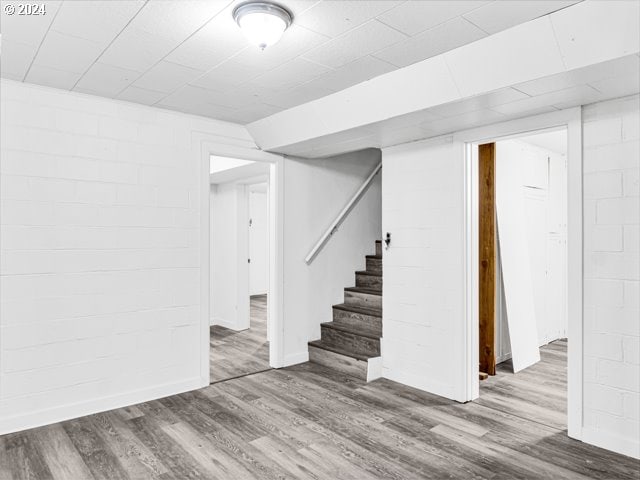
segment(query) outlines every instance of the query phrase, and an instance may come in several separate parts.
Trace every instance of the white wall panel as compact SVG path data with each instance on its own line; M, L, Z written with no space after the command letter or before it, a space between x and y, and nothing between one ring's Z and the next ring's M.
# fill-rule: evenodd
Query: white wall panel
M208 132L222 143L239 144L250 140L241 126L99 98L3 80L1 85L0 248L0 433L49 423L196 388L209 380L201 369L200 344L200 232L199 187L201 180L199 144L193 151L192 132Z
M640 296L640 257L638 253L638 225L640 221L640 205L638 179L640 157L637 127L640 116L640 99L636 96L595 104L584 108L584 269L585 285L584 308L585 316L584 337L584 408L585 441L640 458L640 424L637 407L640 396L640 367L637 353L640 348L640 308L638 300ZM624 131L636 132L628 137L623 136Z
M448 138L429 142L420 142L383 150L383 233L391 232L391 246L383 252L384 281L382 354L383 358L383 376L448 398L464 400L464 362L460 334L464 321L464 265L463 261L464 203L464 161L462 145Z

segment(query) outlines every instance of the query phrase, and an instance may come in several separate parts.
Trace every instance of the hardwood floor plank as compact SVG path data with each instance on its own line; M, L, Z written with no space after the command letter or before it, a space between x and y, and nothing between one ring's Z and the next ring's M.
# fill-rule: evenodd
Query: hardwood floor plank
M210 381L213 383L269 369L269 345L267 341L267 295L257 295L250 298L250 329L238 332L219 326L211 326L210 331Z
M340 480L389 479L484 479L488 480L535 479L636 479L640 477L640 462L566 437L565 421L566 383L566 341L543 346L539 363L514 375L507 364L498 365L497 374L481 384L481 398L465 405L383 379L366 383L322 366L309 363L229 380L198 390L87 417L0 437L0 480L45 479L63 480L124 479L146 480L221 479L333 479ZM246 346L243 340L233 344Z
M50 470L53 478L62 478L90 480L94 478L81 456L60 424L55 424L44 427L38 431L38 435L34 435L34 441L37 449ZM0 478L4 478L1 474Z
M131 478L118 459L96 432L91 422L91 416L69 421L62 424L65 431L78 451L86 465L96 480L130 480Z

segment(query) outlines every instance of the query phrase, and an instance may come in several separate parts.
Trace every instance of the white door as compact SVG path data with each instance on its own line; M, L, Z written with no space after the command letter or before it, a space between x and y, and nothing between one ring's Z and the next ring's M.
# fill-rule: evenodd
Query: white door
M268 289L268 204L266 188L266 184L261 184L258 186L250 186L249 201L249 257L250 261L249 265L250 275L249 285L250 295L257 295L266 294Z
M522 188L523 162L516 161L522 152L513 142L501 142L496 144L496 204L498 239L500 250L506 309L514 373L540 361L539 351L535 302L529 251L527 210Z

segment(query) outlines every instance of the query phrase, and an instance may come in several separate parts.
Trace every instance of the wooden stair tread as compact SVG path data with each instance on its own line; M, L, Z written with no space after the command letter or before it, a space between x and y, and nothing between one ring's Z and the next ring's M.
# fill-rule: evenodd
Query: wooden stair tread
M382 290L373 289L362 287L347 287L343 290L351 292L367 294L371 295L382 296Z
M380 259L380 260L382 259L382 255L366 255L365 258L376 259Z
M321 327L324 327L358 336L369 338L375 340L379 340L381 337L381 332L376 329L360 327L356 327L335 322L326 322L321 324Z
M378 277L382 277L382 275L381 273L364 270L360 270L355 272L356 274L363 275Z
M366 362L370 358L374 358L378 355L373 355L369 356L361 354L354 353L349 351L334 347L325 345L321 340L309 341L307 345L314 347L341 355L359 360Z
M363 307L342 303L342 304L333 305L333 308L335 308L346 311L355 313L377 317L382 318L382 312L377 309L371 309Z

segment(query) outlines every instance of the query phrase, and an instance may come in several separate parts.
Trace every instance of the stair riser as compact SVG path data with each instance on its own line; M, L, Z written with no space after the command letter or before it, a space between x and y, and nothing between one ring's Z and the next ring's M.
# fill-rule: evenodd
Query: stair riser
M333 308L333 321L339 324L356 327L374 329L380 332L382 331L382 318L355 312L351 312L336 308Z
M382 309L382 295L375 295L359 292L344 291L344 303L348 305L360 306L361 307L373 309Z
M382 259L380 258L366 258L366 269L368 272L382 274Z
M342 350L356 354L378 356L380 355L380 340L362 336L330 328L323 325L321 328L321 337L322 343L330 347L338 348Z
M309 361L323 365L330 368L363 380L367 381L367 374L368 366L367 362L361 360L357 360L343 355L321 349L310 345L309 348Z
M382 242L376 242L375 246L376 248L376 255L378 256L382 256L382 250L383 250L382 246Z
M359 287L369 288L378 290L382 290L382 277L378 276L368 275L356 273L356 286Z

